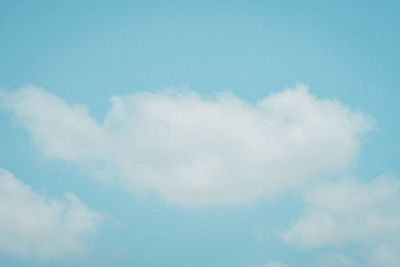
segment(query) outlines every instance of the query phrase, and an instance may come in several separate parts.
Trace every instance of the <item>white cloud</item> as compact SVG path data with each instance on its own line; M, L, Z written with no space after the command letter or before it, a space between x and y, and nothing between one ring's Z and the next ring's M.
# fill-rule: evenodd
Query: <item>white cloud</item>
M43 196L32 191L30 187L18 180L10 173L0 169L0 253L9 257L13 257L25 259L35 259L41 261L49 261L63 259L80 257L87 253L88 243L95 236L97 228L103 216L102 214L90 210L84 205L79 200L73 193L66 193L64 199L60 200Z
M393 178L381 177L370 182L345 181L333 184L321 185L304 199L307 205L305 215L298 220L292 227L282 234L283 239L288 243L307 249L313 249L327 247L357 246L366 259L365 265L376 266L400 266L400 205L400 181Z
M350 110L336 101L316 98L309 93L306 86L300 85L295 88L271 95L254 104L243 101L230 94L221 94L211 100L190 92L135 93L129 96L116 96L111 98L112 106L102 124L98 124L89 116L86 107L78 105L69 105L59 98L39 88L26 88L14 93L0 93L0 102L3 107L13 111L24 127L30 131L34 138L36 146L48 157L62 159L78 163L82 167L91 169L97 177L113 178L127 190L142 192L153 191L167 201L185 206L219 205L249 203L261 198L271 197L291 187L319 177L348 169L354 162L360 143L359 134L371 128L370 120L361 114Z

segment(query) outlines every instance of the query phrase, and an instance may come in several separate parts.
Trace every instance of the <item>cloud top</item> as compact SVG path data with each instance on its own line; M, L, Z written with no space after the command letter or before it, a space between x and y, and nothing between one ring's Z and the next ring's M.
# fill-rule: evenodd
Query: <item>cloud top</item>
M92 170L94 176L114 180L127 190L138 192L155 192L166 201L185 206L224 205L250 203L261 198L271 197L289 188L318 177L345 170L353 164L360 144L359 135L371 128L370 119L358 112L354 112L336 101L317 98L309 93L306 85L299 86L268 96L254 104L242 100L230 94L221 94L213 98L204 98L193 92L136 93L128 96L115 96L111 98L112 105L103 123L99 124L89 116L87 108L81 105L70 105L61 99L39 88L34 87L26 88L14 93L3 93L0 97L1 105L13 112L25 128L30 131L38 148L48 157L71 161Z

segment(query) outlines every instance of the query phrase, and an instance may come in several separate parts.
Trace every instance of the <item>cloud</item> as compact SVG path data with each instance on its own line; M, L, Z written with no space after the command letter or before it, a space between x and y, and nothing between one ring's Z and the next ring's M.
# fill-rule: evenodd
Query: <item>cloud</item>
M101 213L96 212L89 210L73 193L66 193L63 199L58 199L46 197L32 191L31 188L20 181L7 171L0 169L0 253L9 257L13 257L25 259L33 259L41 261L49 261L72 258L83 256L87 253L88 247L88 242L96 236L96 231L103 216Z
M320 185L314 191L305 197L306 207L306 214L281 235L285 242L307 249L329 248L358 247L366 261L363 265L376 266L400 266L400 205L400 181L394 178L380 177L370 182L344 181L333 184Z
M70 105L61 99L39 88L33 87L23 89L17 92L0 94L0 105L14 112L19 121L32 134L35 144L47 157L70 161L92 171L94 176L117 182L125 189L136 192L155 192L166 201L185 206L225 205L250 203L262 198L269 198L299 184L348 169L354 163L360 143L359 135L371 128L371 120L362 114L351 110L334 100L319 99L310 94L306 86L300 84L295 88L273 94L255 103L249 103L229 94L221 94L213 98L205 98L191 92L136 93L132 95L111 97L112 105L101 125L90 117L87 108L81 105Z

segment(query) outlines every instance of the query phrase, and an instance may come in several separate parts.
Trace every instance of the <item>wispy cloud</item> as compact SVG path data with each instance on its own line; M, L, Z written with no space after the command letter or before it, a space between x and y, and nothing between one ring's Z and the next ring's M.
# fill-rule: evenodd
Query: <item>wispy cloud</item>
M310 94L306 86L300 85L295 88L271 95L253 104L229 94L221 94L209 100L191 92L138 93L128 96L115 96L111 98L112 106L101 126L89 116L86 107L79 105L70 105L61 99L39 88L26 88L14 93L3 93L0 97L2 106L13 111L23 126L32 133L36 146L48 157L62 159L78 163L81 167L93 170L94 176L117 181L123 188L133 191L155 191L166 201L186 206L218 205L250 203L258 199L271 197L287 189L315 178L345 170L351 166L359 148L359 134L371 128L370 120L362 114L352 111L336 101L317 98Z
M105 215L88 209L73 193L66 193L63 200L44 196L32 191L32 189L14 177L11 173L0 169L0 253L12 257L34 260L47 261L75 258L86 255L88 248L88 242L95 237L99 225Z

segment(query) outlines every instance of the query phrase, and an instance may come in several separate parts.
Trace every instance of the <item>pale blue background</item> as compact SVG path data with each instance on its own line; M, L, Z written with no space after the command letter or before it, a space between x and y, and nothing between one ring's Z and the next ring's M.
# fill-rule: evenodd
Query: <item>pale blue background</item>
M400 110L399 106L400 62L400 1L298 1L9 1L1 0L0 5L0 87L8 92L30 84L42 87L71 103L86 103L95 119L101 121L109 105L108 98L113 95L132 93L136 91L156 91L171 86L186 86L202 94L224 91L229 91L246 100L253 101L299 82L308 84L313 95L337 99L346 105L375 117L377 124L376 129L365 137L358 165L353 172L366 180L381 174L398 174L400 170ZM29 134L15 124L10 114L0 110L0 166L37 190L60 196L66 191L72 191L92 209L108 211L119 221L104 227L88 258L74 263L78 266L250 266L276 260L296 266L307 266L311 260L311 254L285 245L275 236L267 233L260 239L254 233L261 227L268 229L282 229L291 224L303 212L297 196L285 196L269 203L263 202L251 207L187 210L166 205L156 198L142 198L96 182L80 172L75 166L62 162L45 160L32 145ZM0 266L19 266L27 263L0 256Z

